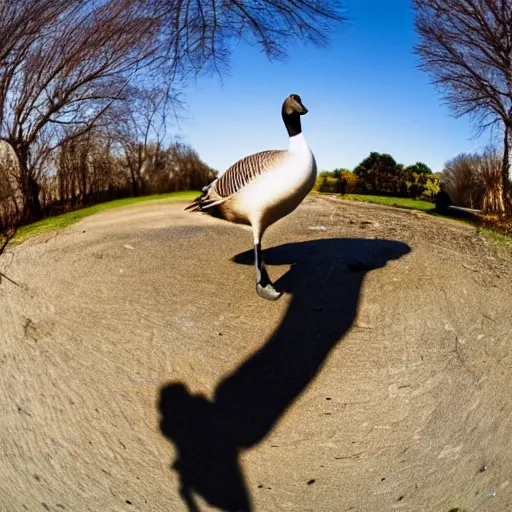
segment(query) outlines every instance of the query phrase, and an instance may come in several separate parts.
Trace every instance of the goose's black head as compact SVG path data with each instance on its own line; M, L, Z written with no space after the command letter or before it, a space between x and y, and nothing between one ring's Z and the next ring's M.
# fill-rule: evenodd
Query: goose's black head
M308 111L303 104L300 96L296 94L290 94L285 100L283 104L283 115L291 115L295 114L302 115L306 114Z
M301 127L300 116L308 113L307 109L303 104L300 96L296 94L290 94L284 101L282 107L282 117L290 137L301 133Z

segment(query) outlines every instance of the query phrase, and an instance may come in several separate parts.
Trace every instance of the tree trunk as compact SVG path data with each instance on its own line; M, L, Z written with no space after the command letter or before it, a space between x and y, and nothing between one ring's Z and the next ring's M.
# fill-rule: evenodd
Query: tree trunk
M81 202L83 207L85 207L87 203L87 177L88 173L87 164L85 157L81 163Z
M510 189L510 180L509 176L510 164L510 153L512 146L512 120L505 122L504 150L502 168L502 194L504 207L506 215L512 215L511 203L509 195Z
M18 160L20 177L20 187L23 198L23 222L32 222L42 218L42 212L39 197L40 187L36 180L29 162L29 147L23 144L13 147Z
M42 213L41 206L39 198L40 187L33 175L29 169L27 184L27 190L26 197L27 201L25 206L27 209L24 213L27 220L33 221L38 220L42 218Z
M137 198L139 194L138 183L135 170L131 166L130 168L131 179L132 185L132 196Z
M74 208L76 204L76 169L73 169L71 173L70 188L70 199L72 207Z

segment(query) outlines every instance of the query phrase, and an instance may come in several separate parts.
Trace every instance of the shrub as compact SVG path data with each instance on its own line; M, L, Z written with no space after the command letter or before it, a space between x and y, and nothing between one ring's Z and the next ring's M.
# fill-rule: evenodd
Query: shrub
M501 157L495 148L489 148L482 154L460 154L446 163L441 178L441 183L455 205L483 210L487 212L505 212L503 201L501 170L502 162Z
M353 173L347 170L339 169L331 172L327 171L320 172L315 183L314 190L321 192L328 193L351 194L356 192L357 178Z

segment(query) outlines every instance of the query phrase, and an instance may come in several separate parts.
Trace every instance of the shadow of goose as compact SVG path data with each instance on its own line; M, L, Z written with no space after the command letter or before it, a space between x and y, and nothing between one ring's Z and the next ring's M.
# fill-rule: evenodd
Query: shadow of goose
M290 293L292 297L284 318L265 345L219 383L212 402L201 395L191 395L183 382L170 382L161 389L159 403L161 432L176 446L177 459L173 466L180 476L181 494L190 512L200 511L193 496L195 492L212 505L227 512L248 512L252 510L250 497L239 462L239 452L254 446L265 438L282 416L319 372L329 353L350 329L356 316L360 291L366 273L385 266L388 261L398 259L411 251L405 243L387 240L343 239L322 239L278 246L264 251L264 260L269 265L291 265L290 270L275 283L277 289ZM252 265L252 250L234 257L233 262Z

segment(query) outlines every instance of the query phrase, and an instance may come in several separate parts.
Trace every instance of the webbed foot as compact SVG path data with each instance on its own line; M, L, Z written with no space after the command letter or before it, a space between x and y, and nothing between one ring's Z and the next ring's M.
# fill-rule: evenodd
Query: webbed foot
M276 300L280 298L282 294L282 292L278 292L270 283L263 287L261 284L257 283L256 288L257 294L261 297L268 300Z

